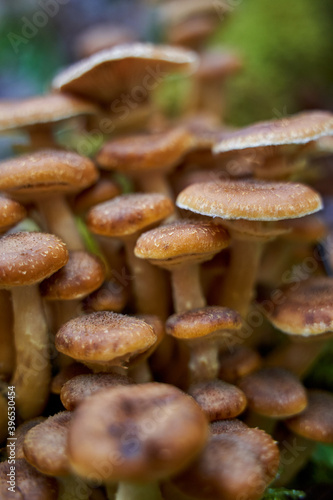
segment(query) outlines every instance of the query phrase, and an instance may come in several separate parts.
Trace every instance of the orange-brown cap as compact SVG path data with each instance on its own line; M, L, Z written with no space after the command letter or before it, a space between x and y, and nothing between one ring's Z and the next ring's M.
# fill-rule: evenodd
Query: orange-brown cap
M230 133L223 134L220 140L213 149L215 153L220 153L234 150L263 147L275 145L298 144L304 144L317 139L321 137L333 134L333 114L325 111L309 111L292 116L270 121L257 123Z
M141 235L136 244L135 251L135 255L140 258L148 259L151 263L168 268L186 261L187 262L199 263L210 259L217 253L229 245L230 238L225 229L210 222L189 220L182 220L149 231Z
M15 201L1 194L0 197L0 234L5 232L25 218L26 214L26 210L22 205Z
M248 403L248 407L261 415L274 418L285 418L302 412L307 405L307 400L305 388L294 374L282 368L276 367L263 368L244 377L240 380L238 384L247 397Z
M287 285L281 288L282 295L279 299L278 303L272 303L269 311L263 308L269 320L275 327L284 332L293 335L305 337L323 335L332 333L333 327L333 279L329 277L314 277L307 280L301 281Z
M97 290L84 299L83 305L85 312L93 312L106 311L121 312L125 308L128 298L128 291L126 287L121 285L117 282L107 281Z
M24 286L36 284L53 274L67 263L68 259L68 252L65 245L60 238L50 234L34 232L21 232L5 236L0 240L0 287L5 288L10 288L16 286Z
M42 473L51 476L63 476L68 474L69 468L67 450L67 444L68 430L72 416L70 412L65 411L48 418L43 422L29 430L25 437L23 446L25 457L29 463Z
M250 428L242 421L237 419L224 419L226 420L221 420L213 422L210 425L210 429L212 434L222 434L238 432L246 431L246 430Z
M202 409L209 420L210 421L233 418L239 415L245 410L247 402L246 397L242 390L235 386L219 380L211 380L194 384L189 387L188 392L197 402Z
M241 378L261 368L262 360L258 352L251 348L246 346L237 346L230 351L228 350L222 352L219 356L219 361L220 365L219 372L219 378L230 383L236 383Z
M162 479L174 474L183 468L196 457L203 447L207 438L208 423L200 408L192 398L173 386L155 383L116 387L104 390L86 400L75 410L69 436L68 446L71 465L75 473L85 477L102 477L106 481L117 481L130 480L142 482ZM120 458L112 463L112 467L99 467L113 456Z
M62 326L56 335L55 342L56 348L61 352L69 356L86 364L100 368L113 366L128 361L130 357L146 350L156 341L156 336L153 331L152 327L142 320L135 318L111 312L98 312L76 318L68 322Z
M136 35L127 26L115 25L109 23L107 24L93 24L90 28L86 29L76 37L75 44L75 52L79 58L83 58L88 57L102 50L111 48L117 45L136 41Z
M17 458L15 465L15 493L8 490L9 486L8 484L9 476L12 470L13 465L6 461L0 463L0 495L2 500L27 500L31 499L36 500L58 500L58 486L57 482L54 478L46 477L29 464L24 458Z
M320 195L309 187L301 184L290 183L267 182L256 180L226 180L194 184L189 186L179 194L176 204L181 208L204 215L226 219L241 219L257 221L273 221L304 216L316 212L322 208L322 203Z
M84 251L73 251L69 253L69 259L66 265L57 272L43 282L40 287L42 295L48 300L65 300L82 299L100 287L105 279L105 269L103 264L97 256Z
M79 375L91 373L88 367L80 363L74 362L70 364L61 368L60 370L54 377L51 384L51 393L59 395L64 384L69 380Z
M294 433L311 440L327 443L333 443L333 396L330 392L318 390L310 390L308 393L308 406L302 413L289 419L285 422L289 429L291 429Z
M183 127L177 127L166 131L150 134L130 136L114 139L103 146L96 159L99 165L103 168L110 170L117 170L125 173L129 172L138 175L142 172L157 171L166 171L171 169L180 163L185 154L195 146L195 142L191 133Z
M35 418L28 420L18 426L15 431L15 436L16 440L15 445L15 458L17 459L21 458L25 458L23 447L24 440L26 435L28 431L37 425L45 421L45 417L40 416ZM7 446L11 445L10 437L7 441Z
M170 215L174 211L174 206L171 200L164 195L155 193L147 194L136 193L136 194L123 195L101 204L94 207L88 212L87 219L87 224L89 228L93 233L105 236L114 237L122 237L135 234L145 228L157 223Z
M283 234L283 239L289 240L302 243L315 243L325 238L328 232L328 228L324 221L321 217L316 214L315 214L297 219L286 220L280 222L280 226L290 230L284 235Z
M72 411L84 400L88 397L103 389L110 387L114 387L126 385L129 385L134 382L129 378L119 374L111 373L104 373L102 374L93 374L79 375L67 381L63 386L60 393L60 398L62 403L67 410Z
M140 85L148 96L148 88L159 83L170 72L191 72L196 68L197 60L195 53L187 50L170 46L158 46L146 43L134 43L121 45L104 50L74 64L57 75L52 84L54 89L67 92L104 103L109 103L124 93L132 90L136 85Z
M209 16L195 16L184 20L168 29L166 35L168 43L185 47L195 50L199 48L202 43L214 32L217 26L217 20Z
M112 199L117 196L121 195L121 189L119 185L114 181L110 179L104 178L100 178L97 183L90 187L86 189L77 195L74 201L74 209L76 213L83 213L95 205Z
M56 150L43 150L37 152L2 161L0 164L0 189L17 195L24 194L33 195L45 193L75 193L89 186L97 180L98 176L97 170L93 163L89 159L72 152Z

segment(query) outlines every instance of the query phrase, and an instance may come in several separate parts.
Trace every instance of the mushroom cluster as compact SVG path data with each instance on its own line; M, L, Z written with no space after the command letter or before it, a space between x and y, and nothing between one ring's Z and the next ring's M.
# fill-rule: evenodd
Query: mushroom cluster
M0 162L0 440L6 446L0 466L0 497L30 500L174 500L260 500L271 483L286 486L309 457L315 442L333 443L333 395L319 387L308 391L302 380L333 335L333 282L315 246L327 236L328 224L316 214L323 206L321 194L310 183L318 180L314 158L331 153L333 129L333 114L326 111L312 111L232 130L224 123L223 81L243 66L237 55L223 51L211 53L204 46L219 24L212 3L205 0L172 0L155 5L163 30L165 46L137 41L136 34L119 26L101 26L80 36L75 50L83 58L56 75L48 94L14 102L0 102L0 133L25 133L28 140L24 147L14 144L15 155ZM188 101L176 119L159 106L158 85L177 72L190 84ZM291 465L282 458L296 441L301 451ZM15 400L15 433L8 429L9 401ZM55 131L66 125L66 142ZM14 475L12 497L7 484ZM14 447L15 467L11 467Z

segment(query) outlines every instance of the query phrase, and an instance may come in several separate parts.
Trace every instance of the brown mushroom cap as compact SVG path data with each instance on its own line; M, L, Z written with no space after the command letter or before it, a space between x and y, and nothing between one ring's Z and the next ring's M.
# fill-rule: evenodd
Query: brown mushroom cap
M169 28L166 34L168 43L194 49L200 46L215 30L218 24L216 20L208 16L195 16L185 20Z
M48 95L37 96L19 100L12 100L4 101L0 100L0 132L14 129L18 129L55 122L81 115L97 114L97 107L92 103L70 95L62 94L46 94Z
M47 149L33 153L2 161L0 164L0 189L10 192L16 195L50 193L74 193L83 189L89 186L97 180L98 176L97 170L91 160L72 152Z
M172 201L164 195L152 193L153 194L142 194L138 193L136 194L123 195L101 204L97 205L89 211L87 218L87 223L89 228L93 233L105 236L114 237L120 237L132 235L151 225L156 223L167 217L173 212L174 208Z
M271 323L280 330L288 334L306 337L314 335L319 335L330 334L333 329L333 279L329 277L314 277L307 280L297 282L281 287L282 296L279 300L279 304L271 303L272 307L268 312L264 307L263 310Z
M37 425L45 421L45 417L40 416L26 421L17 427L15 431L15 436L16 440L15 445L15 458L17 459L21 458L25 458L23 447L25 437L28 431ZM7 446L11 443L7 440Z
M61 368L61 369L54 377L51 384L51 393L59 395L64 384L69 380L79 375L92 373L91 372L88 367L80 363L74 362L71 364L66 366Z
M268 417L279 418L285 418L300 413L307 405L307 401L306 392L304 387L295 375L285 369L277 367L263 368L242 378L238 384L241 389L245 394L248 401L248 407L257 413Z
M219 380L211 380L194 384L189 387L188 392L197 402L202 409L209 420L210 421L233 418L239 415L245 410L247 402L246 397L242 390L235 386Z
M69 437L68 447L71 465L75 472L84 477L97 475L107 481L131 480L136 481L150 481L165 478L185 467L201 450L207 438L208 425L204 415L195 401L175 387L166 384L150 383L103 390L82 403L75 411ZM112 467L102 468L98 465L115 456L121 458L112 462Z
M23 447L25 456L28 462L41 472L50 476L61 476L69 474L69 467L67 451L67 443L68 431L72 416L72 413L64 411L46 419L45 421L29 430L25 438Z
M8 198L1 194L0 197L0 234L5 232L25 218L26 214L26 210L22 205L15 201Z
M240 432L248 430L249 428L243 421L236 419L227 419L225 420L221 420L213 422L210 425L210 429L212 434L224 434L236 432Z
M223 333L226 331L238 331L242 326L242 320L240 315L235 311L231 309L217 306L208 306L203 308L194 309L170 316L166 323L166 333L176 338L189 340L215 334Z
M333 134L333 114L325 111L310 111L281 119L257 123L232 132L223 134L220 140L213 149L215 153L220 153L234 150L275 145L296 144L304 144L317 139L321 137Z
M9 484L8 486L9 475L12 471L11 466L8 461L0 463L0 495L2 500L58 500L58 485L55 479L45 476L38 471L33 467L23 458L16 459L15 468L15 484L16 482L15 494L8 490Z
M327 443L333 443L333 395L327 391L311 390L308 393L308 406L302 413L289 419L285 422L289 429L291 429L294 433L311 440Z
M194 138L186 128L178 127L165 131L152 134L129 136L113 140L105 144L97 155L97 162L103 168L110 170L116 170L138 174L141 172L157 171L166 171L179 164L184 156L195 144Z
M135 251L135 255L140 258L148 259L150 262L163 267L169 268L184 261L200 263L210 259L217 253L229 245L230 238L225 229L210 222L203 221L181 220L146 232L140 236L136 244Z
M72 411L86 398L105 388L128 385L134 382L129 378L119 374L109 374L106 373L102 374L93 374L79 375L67 381L63 386L60 393L60 398L62 403L67 410Z
M99 366L108 365L108 363L117 364L117 361L126 361L130 356L135 355L146 350L156 341L156 337L151 326L144 321L131 317L111 312L98 312L76 318L68 322L62 326L56 335L55 342L57 350L73 358L85 363L89 363Z
M84 310L87 312L95 312L106 311L121 312L125 308L128 298L128 292L125 286L121 286L115 282L106 282L100 288L84 299L83 304Z
M57 272L47 279L41 284L41 294L48 300L70 300L83 298L97 289L102 285L105 277L105 270L103 264L100 259L96 256L83 251L72 251L69 255L69 259L66 265Z
M256 180L237 181L232 180L192 184L180 193L176 203L178 207L200 214L225 219L240 219L262 221L273 221L304 216L316 212L322 208L322 202L319 194L307 186L294 183L267 182Z
M297 219L285 220L280 222L280 226L290 230L284 235L283 234L283 239L303 243L315 243L325 238L328 232L328 228L323 219L319 215L314 214Z
M95 205L109 200L121 194L121 190L119 185L115 182L110 179L104 178L100 178L97 183L81 192L81 193L77 195L74 201L74 209L76 213L82 213L86 211Z
M130 90L138 84L143 85L143 79L147 76L150 86L152 81L157 82L169 73L180 71L189 72L196 68L197 59L195 53L187 50L168 46L156 46L146 43L134 43L121 45L99 52L86 59L77 62L57 75L52 84L54 89L67 92L104 103L109 103L125 92Z
M75 51L79 58L88 57L102 50L110 48L117 45L135 41L136 37L130 29L125 26L114 25L109 23L107 24L95 24L78 35L75 41Z
M34 232L21 232L5 236L0 239L0 287L5 288L10 288L16 286L23 286L35 284L50 276L67 263L68 259L68 252L64 243L57 237L51 234Z
M220 367L219 372L219 378L230 383L236 383L240 378L245 376L260 368L262 363L262 360L258 352L246 346L239 346L230 351L224 351L219 356Z

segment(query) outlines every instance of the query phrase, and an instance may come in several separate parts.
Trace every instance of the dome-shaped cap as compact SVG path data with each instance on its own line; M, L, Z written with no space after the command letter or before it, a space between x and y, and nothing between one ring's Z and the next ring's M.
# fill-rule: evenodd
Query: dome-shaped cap
M10 288L16 286L23 286L36 284L53 274L67 263L68 259L68 252L64 243L57 237L51 234L35 232L20 232L0 238L0 287L5 288Z
M73 205L76 213L81 213L86 211L95 205L112 199L121 194L121 189L119 185L114 181L110 179L104 178L100 178L97 183L78 194L75 199Z
M316 212L322 208L322 201L320 195L309 187L301 184L293 183L266 182L257 180L228 180L194 184L189 186L179 194L176 203L178 207L200 214L227 219L240 219L262 221L271 221L301 217Z
M106 311L121 312L125 308L128 298L128 291L126 287L120 286L118 282L107 281L97 290L84 299L83 305L85 312L93 312Z
M165 478L185 467L201 450L207 438L208 424L204 415L195 401L174 386L156 383L149 383L105 389L82 403L75 411L69 436L69 448L70 461L74 472L84 477L102 477L106 481L151 481ZM113 467L100 468L99 464L111 456L121 457L112 463Z
M72 251L69 255L69 259L66 265L41 284L41 294L48 300L67 300L80 299L85 297L100 287L104 281L105 275L104 265L98 257L85 251Z
M211 423L210 425L210 429L212 434L225 434L229 433L240 432L248 430L249 428L244 422L238 419L227 419L225 420L219 420Z
M15 201L1 194L0 197L0 234L5 232L25 218L26 214L26 210L22 205Z
M230 383L236 383L240 378L261 368L262 360L258 352L251 348L246 346L236 346L231 350L227 350L220 353L219 358L220 367L219 370L219 378Z
M162 220L170 215L174 211L174 206L171 200L162 194L146 194L134 193L136 194L123 195L115 198L107 202L97 205L90 210L87 216L87 224L89 228L93 233L105 236L114 237L120 237L134 234L143 229Z
M17 194L39 194L52 192L53 193L74 193L87 187L97 180L98 176L97 170L91 160L72 152L56 150L43 150L33 153L20 156L0 162L0 189Z
M37 425L45 421L45 417L40 416L38 417L27 420L18 426L15 431L15 436L16 440L15 447L15 458L17 459L21 458L25 458L23 447L25 437L28 431ZM7 440L7 447L11 444L9 437Z
M51 393L59 395L64 384L69 380L79 375L91 373L91 371L86 365L76 362L74 362L66 366L61 367L60 371L53 377L51 385Z
M57 350L77 360L97 366L103 366L114 365L148 349L156 340L156 336L153 331L152 327L142 320L135 318L111 312L98 312L75 318L71 320L61 327L56 336L55 343Z

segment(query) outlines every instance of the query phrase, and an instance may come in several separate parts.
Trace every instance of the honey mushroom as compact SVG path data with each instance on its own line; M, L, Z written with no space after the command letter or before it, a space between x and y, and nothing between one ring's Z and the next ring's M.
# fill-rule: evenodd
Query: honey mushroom
M243 377L261 368L263 361L258 352L247 346L237 346L227 350L223 350L219 354L219 367L218 378L231 384L235 384Z
M87 158L71 152L56 150L42 150L37 152L20 156L0 162L0 189L9 193L14 197L35 203L46 222L47 230L63 239L69 250L84 250L84 245L75 223L74 217L65 198L66 194L73 194L94 183L98 177L98 173L93 163Z
M118 312L122 312L126 305L128 301L129 295L127 288L111 280L112 281L107 281L97 290L91 294L88 295L83 301L83 307L84 311L89 313L93 312L108 311Z
M74 362L68 365L62 366L57 374L53 378L51 384L51 393L53 394L60 395L62 388L66 382L77 376L85 374L90 374L91 370L83 364L78 362Z
M253 180L241 181L227 180L194 184L189 186L178 195L176 203L177 207L214 218L214 223L226 225L232 236L231 261L224 280L219 304L237 310L244 318L248 312L254 292L254 288L264 242L284 232L284 228L274 227L277 221L285 219L297 218L316 212L322 208L322 202L319 194L307 186L294 183L282 183Z
M48 397L51 372L51 368L48 351L49 347L48 332L38 287L39 283L65 265L68 259L68 253L64 243L56 236L43 233L27 233L23 232L3 237L0 241L0 288L11 290L14 315L14 329L16 360L16 366L10 384L16 387L16 398L17 412L20 418L27 419L40 414L44 407Z
M16 440L15 445L15 458L20 459L25 458L23 447L25 437L28 431L37 425L45 421L46 417L39 416L32 419L27 420L18 426L15 431L15 436ZM7 440L7 449L11 442L9 437Z
M116 500L161 499L158 482L180 471L196 458L206 442L208 431L206 418L195 401L173 386L156 383L149 383L105 389L87 399L75 410L69 434L68 446L69 458L72 470L83 478L95 478L108 484L119 482Z
M109 201L95 206L88 212L87 219L88 228L95 234L118 239L124 243L128 267L132 275L134 298L137 312L144 314L155 314L164 319L167 315L168 307L166 282L163 274L148 263L137 258L134 253L134 249L137 239L144 230L157 224L173 212L174 206L170 199L160 194L144 194L136 193L117 197Z

